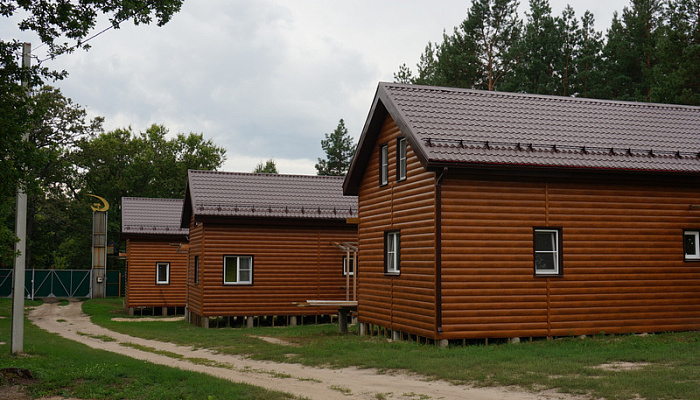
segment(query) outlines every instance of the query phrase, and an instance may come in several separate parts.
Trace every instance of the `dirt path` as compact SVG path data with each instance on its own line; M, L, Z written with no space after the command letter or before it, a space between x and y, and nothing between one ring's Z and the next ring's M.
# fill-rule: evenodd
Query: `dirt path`
M582 398L551 392L534 394L503 388L476 388L455 385L442 381L425 381L421 377L404 374L379 374L376 370L351 368L337 369L327 369L302 366L298 364L290 364L255 361L238 356L218 354L204 349L195 349L162 342L138 338L110 331L91 323L88 316L82 312L81 302L72 302L65 306L54 303L45 303L30 312L29 317L33 323L41 328L87 345L93 348L105 350L150 362L208 374L235 382L242 382L278 391L288 392L303 397L322 400L335 399L418 399L523 400L550 399L573 400ZM131 343L181 355L185 358L210 360L220 366L208 366L124 346L120 343ZM116 340L106 342L93 336L108 336Z

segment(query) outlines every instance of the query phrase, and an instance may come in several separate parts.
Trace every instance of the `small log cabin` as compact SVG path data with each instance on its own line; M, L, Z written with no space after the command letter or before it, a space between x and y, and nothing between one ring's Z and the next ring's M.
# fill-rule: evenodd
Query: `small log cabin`
M126 288L125 307L128 314L133 315L135 309L153 308L154 313L161 312L165 316L169 309L174 313L183 312L186 304L187 246L188 229L180 227L183 199L165 199L124 197L122 201L122 238L126 239L127 284Z
M297 316L338 314L338 309L330 307L300 307L296 304L312 300L345 300L349 292L347 272L353 273L352 261L348 260L344 245L357 243L357 201L355 196L344 196L342 190L343 177L312 176L196 171L190 170L182 214L182 228L190 228L190 242L187 315L190 322L207 327L212 317L246 318L246 325L251 326L254 317L288 317L290 325L296 323Z
M362 333L379 327L391 331L393 336L413 335L442 343L455 339L542 337L592 334L700 330L700 107L599 100L380 83L344 185L344 194L358 196L359 221L358 316Z

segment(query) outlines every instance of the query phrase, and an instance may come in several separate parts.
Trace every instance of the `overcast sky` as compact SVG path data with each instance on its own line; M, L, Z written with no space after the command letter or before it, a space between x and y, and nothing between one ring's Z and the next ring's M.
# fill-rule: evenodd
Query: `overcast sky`
M391 81L400 64L405 63L413 69L428 41L440 42L444 30L450 32L464 20L470 0L405 0L401 1L359 0L334 1L328 0L185 0L182 10L165 26L134 26L131 22L123 23L121 29L108 31L89 42L92 47L88 52L80 51L43 62L44 66L70 72L67 79L56 84L66 96L88 109L89 114L105 116L105 130L130 126L136 131L144 130L153 123L164 124L172 134L197 132L227 149L227 160L221 170L251 172L258 162L273 158L281 174L316 174L314 165L324 154L319 143L343 118L350 133L357 142L379 81ZM587 9L595 14L597 30L605 32L615 11L621 12L629 0L590 0L578 1L550 0L554 15L559 15L567 3L571 3L579 18ZM46 54L35 37L18 31L15 20L1 18L0 37L32 42L40 60ZM95 32L109 26L105 20ZM521 0L523 13L528 2Z

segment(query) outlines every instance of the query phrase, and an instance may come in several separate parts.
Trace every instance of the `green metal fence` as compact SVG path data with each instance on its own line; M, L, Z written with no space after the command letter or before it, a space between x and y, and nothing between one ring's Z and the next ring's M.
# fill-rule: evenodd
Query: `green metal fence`
M25 298L48 297L66 297L87 298L91 297L91 270L51 270L31 269L25 271ZM125 293L125 271L107 271L107 279L106 296L111 297L123 297ZM12 297L13 269L0 269L0 297Z

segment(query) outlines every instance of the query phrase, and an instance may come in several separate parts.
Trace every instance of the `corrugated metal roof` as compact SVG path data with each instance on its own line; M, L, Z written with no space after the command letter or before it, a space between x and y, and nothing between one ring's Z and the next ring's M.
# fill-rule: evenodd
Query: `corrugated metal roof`
M343 219L357 217L357 198L353 196L343 196L342 187L344 177L245 173L189 170L188 189L186 203L192 208L184 213L192 212L196 215L205 216L287 218L314 219ZM190 219L183 214L183 224L185 218Z
M700 172L700 107L598 100L577 98L381 83L379 94L393 118L407 129L428 163L511 164L535 166L678 172Z
M484 167L517 166L545 168L700 174L700 107L511 93L389 83L380 83L344 185L346 194L356 194L372 148L387 114L391 116L408 140L424 167Z
M188 235L189 229L180 228L183 199L165 199L125 197L122 200L122 234L170 235Z

